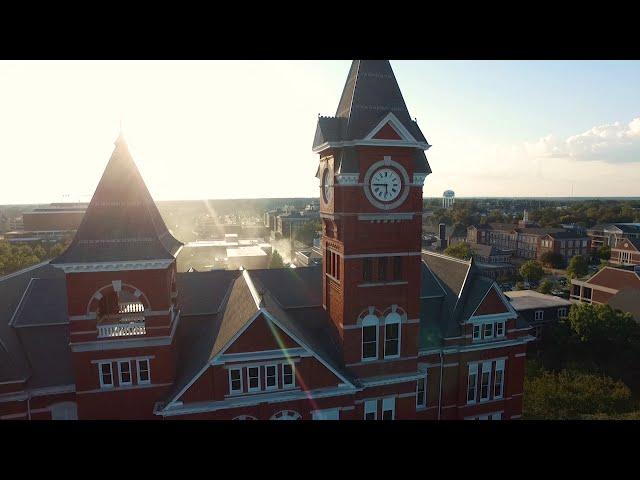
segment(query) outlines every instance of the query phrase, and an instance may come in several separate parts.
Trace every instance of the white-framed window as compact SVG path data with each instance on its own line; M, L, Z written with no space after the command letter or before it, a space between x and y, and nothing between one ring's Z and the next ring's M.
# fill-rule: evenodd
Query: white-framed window
M395 420L395 397L390 397L388 398L384 398L382 402L382 420Z
M502 412L495 412L497 413L493 413L490 417L490 420L501 420L502 414Z
M398 313L392 312L385 319L385 330L384 358L396 358L400 356L400 346L401 324L401 318Z
M265 365L265 390L278 390L278 373L277 364L271 365Z
M503 397L504 381L504 374L505 360L504 359L496 361L494 376L494 385L493 398L498 399Z
M476 324L474 325L473 326L473 340L479 340L481 337L481 326L482 325Z
M150 375L150 366L149 359L141 359L137 361L137 372L138 384L151 384Z
M493 336L493 323L487 323L483 325L483 338L492 338Z
M312 412L312 420L339 420L339 408L334 408L335 409L316 410Z
M558 316L559 319L563 319L567 317L567 308L565 307L561 307L563 308L559 308L557 312Z
M242 370L239 368L229 368L229 390L230 394L242 393L243 389Z
M282 363L282 382L283 388L291 388L295 386L295 380L294 365L291 363Z
M418 379L416 383L416 408L418 409L422 408L426 408L427 402L427 394L426 390L427 380L426 374L425 377Z
M536 321L540 321L544 319L544 311L542 310L536 310L535 313L535 319Z
M373 315L368 315L363 319L362 326L362 361L378 359L378 328L379 322L377 316Z
M377 400L366 400L364 404L364 420L376 420L377 418Z
M260 372L260 367L256 366L257 367L247 367L247 375L248 391L250 392L261 391Z
M491 376L492 362L482 362L482 369L480 389L480 401L484 401L488 400L490 396Z
M118 361L118 366L119 386L128 386L132 385L131 370L131 366L130 359L126 361Z
M469 365L468 370L468 377L467 400L468 404L476 403L477 397L477 386L478 364L474 363Z
M113 379L112 366L111 362L102 362L98 364L99 372L100 388L111 388L114 386Z
M498 337L502 337L504 336L505 328L505 322L497 322L495 325L495 336Z

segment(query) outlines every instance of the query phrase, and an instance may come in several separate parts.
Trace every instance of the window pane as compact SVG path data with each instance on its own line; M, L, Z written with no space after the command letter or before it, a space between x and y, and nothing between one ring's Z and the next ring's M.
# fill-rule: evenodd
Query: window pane
M365 414L365 420L375 420L375 412L370 412Z
M370 258L367 258L363 259L363 280L367 281L371 281L372 273L372 261Z
M365 326L367 327L363 327L363 342L374 342L376 341L377 333L377 326Z
M386 410L384 411L383 412L383 420L392 420L393 418L393 411L391 410Z
M387 258L385 257L381 257L379 258L378 259L378 281L385 281L387 278L386 272L387 262Z
M394 280L398 281L402 279L402 257L394 257Z
M377 355L376 348L376 344L375 342L372 342L368 343L364 343L363 346L363 357L366 358L375 358Z

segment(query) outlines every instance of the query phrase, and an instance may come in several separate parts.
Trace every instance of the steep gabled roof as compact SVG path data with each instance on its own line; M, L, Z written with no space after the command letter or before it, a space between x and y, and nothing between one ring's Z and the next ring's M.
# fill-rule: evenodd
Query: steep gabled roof
M74 238L68 249L51 263L57 264L121 261L172 259L182 244L170 234L134 162L124 138L120 135L115 143L115 148Z

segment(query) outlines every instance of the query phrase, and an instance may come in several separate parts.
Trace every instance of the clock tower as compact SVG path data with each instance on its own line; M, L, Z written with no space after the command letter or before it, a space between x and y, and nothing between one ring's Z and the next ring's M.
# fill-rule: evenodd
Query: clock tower
M410 116L389 61L357 60L352 63L335 117L319 117L313 148L320 158L317 176L320 180L320 209L323 226L323 304L340 339L345 365L360 378L415 372L417 367L420 303L422 205L422 187L430 169L424 152L430 147L417 124Z

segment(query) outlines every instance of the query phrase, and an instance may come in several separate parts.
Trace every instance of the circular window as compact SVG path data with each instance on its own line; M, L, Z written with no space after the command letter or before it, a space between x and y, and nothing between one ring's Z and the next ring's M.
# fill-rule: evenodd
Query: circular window
M278 412L271 417L271 420L300 420L302 419L301 415L297 412L289 410L283 410L279 412Z

